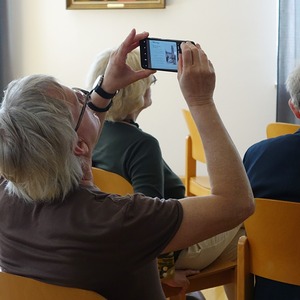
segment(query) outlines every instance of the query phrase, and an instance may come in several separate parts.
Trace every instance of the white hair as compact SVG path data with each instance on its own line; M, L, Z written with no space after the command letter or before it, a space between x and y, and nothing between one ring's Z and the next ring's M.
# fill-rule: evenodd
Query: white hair
M300 109L300 65L299 65L291 72L286 81L286 88L288 92L290 95L292 102L297 109Z
M6 190L10 193L29 201L36 200L50 201L58 198L63 199L72 188L78 185L82 175L80 160L74 155L73 150L77 137L74 128L74 120L65 100L66 96L62 87L54 78L43 75L32 75L11 82L5 92L0 111L0 173L7 181Z

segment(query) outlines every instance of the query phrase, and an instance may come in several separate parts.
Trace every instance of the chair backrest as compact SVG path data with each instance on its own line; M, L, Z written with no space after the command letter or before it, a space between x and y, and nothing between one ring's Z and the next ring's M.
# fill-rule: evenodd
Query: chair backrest
M276 137L282 135L295 133L299 128L300 130L300 124L293 124L289 123L275 122L276 123L272 123L268 124L266 130L267 138L271 138Z
M94 184L102 191L108 193L120 194L121 195L132 194L134 191L132 185L125 179L121 176L115 173L110 172L102 169L93 167L92 170L94 180Z
M36 280L24 277L2 272L0 272L0 299L3 300L104 300L106 299L94 292L75 288L64 287L41 282Z
M253 287L254 283L251 276L252 274L273 280L296 285L300 285L300 261L299 257L300 251L300 240L298 236L300 229L300 203L270 199L256 198L256 208L255 213L244 222L247 237L241 237L238 246L238 266L237 281L238 299L252 299L247 297Z
M186 123L188 127L190 138L191 136L192 144L192 157L197 161L204 163L206 163L205 153L204 150L201 138L196 125L191 114L189 110L183 109L183 113Z
M211 192L210 187L210 183L209 178L206 171L206 161L204 149L202 141L199 133L190 111L183 109L183 114L190 134L186 138L186 143L185 166L185 176L184 180L186 191L186 195L189 196L196 195L200 196L209 195ZM199 174L197 176L197 168L201 170ZM202 170L202 175L200 175L201 172Z

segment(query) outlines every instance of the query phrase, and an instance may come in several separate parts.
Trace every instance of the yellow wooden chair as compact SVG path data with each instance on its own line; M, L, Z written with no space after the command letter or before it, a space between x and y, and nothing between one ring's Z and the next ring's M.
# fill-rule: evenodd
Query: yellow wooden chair
M221 261L221 257L215 261L207 267L202 270L199 274L193 275L188 277L190 284L187 290L187 293L193 292L224 285L230 283L235 285L236 281L236 267L237 265L236 260L232 261ZM187 296L179 294L181 288L171 287L163 284L163 289L166 297L170 300L185 300Z
M295 124L278 122L274 122L267 125L266 132L267 138L271 138L286 134L290 134L295 133L299 128L300 130L300 124Z
M247 237L245 236L240 237L238 245L237 289L237 300L248 300L253 299L254 283L254 275L286 283L300 286L300 261L299 257L300 249L300 240L298 236L300 229L300 203L276 200L264 199L256 198L256 210L254 214L245 221L245 225Z
M205 154L201 138L191 114L189 110L183 109L183 113L187 126L188 126L189 134L186 138L186 144L185 167L185 180L186 194L187 196L198 195L208 195L211 193L210 189L210 185L209 178L206 173L206 161ZM198 168L203 166L205 175L197 175L197 164Z
M101 191L108 193L120 194L121 195L132 194L134 191L132 185L125 179L121 176L115 173L110 172L102 169L93 167L92 170L93 175L94 183Z
M55 285L42 282L32 279L7 273L0 272L0 299L3 300L104 300L106 299L95 292L76 288L72 288Z

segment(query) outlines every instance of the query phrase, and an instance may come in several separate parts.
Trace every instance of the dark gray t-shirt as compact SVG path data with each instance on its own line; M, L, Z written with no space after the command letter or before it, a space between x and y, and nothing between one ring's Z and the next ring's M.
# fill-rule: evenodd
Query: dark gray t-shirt
M162 290L157 268L156 258L175 235L181 223L183 214L180 202L175 200L163 200L150 198L140 194L122 197L117 195L108 195L94 188L79 187L68 195L64 201L57 201L50 203L28 203L14 196L8 196L4 189L5 181L0 186L0 265L4 271L33 278L50 283L87 289L96 291L108 299L147 299L152 300L165 299Z

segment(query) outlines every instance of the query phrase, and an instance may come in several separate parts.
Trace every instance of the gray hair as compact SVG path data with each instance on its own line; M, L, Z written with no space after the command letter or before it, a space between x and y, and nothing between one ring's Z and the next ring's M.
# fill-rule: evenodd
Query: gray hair
M79 184L79 180L83 177L79 158L74 155L73 151L77 138L74 128L74 120L65 100L66 95L62 87L53 77L42 75L32 75L11 82L7 87L0 110L0 174L8 181L6 188L9 194L14 194L28 201L36 200L49 201L59 198L63 199L70 190Z
M290 95L292 102L297 109L300 109L300 65L298 65L290 74L287 79L286 84L286 88L288 92Z
M125 119L128 115L138 110L144 106L144 95L146 91L150 86L153 81L153 75L151 75L146 78L137 81L120 90L118 94L114 97L113 101L113 105L107 113L106 118L107 120L116 121L121 121ZM114 49L108 49L100 53L99 53L95 60L92 64L88 73L87 80L87 88L91 90L98 76L104 74L109 61L110 56ZM140 64L140 56L139 51L136 49L131 52L127 54L127 58L126 63L134 70L141 70L142 68Z

